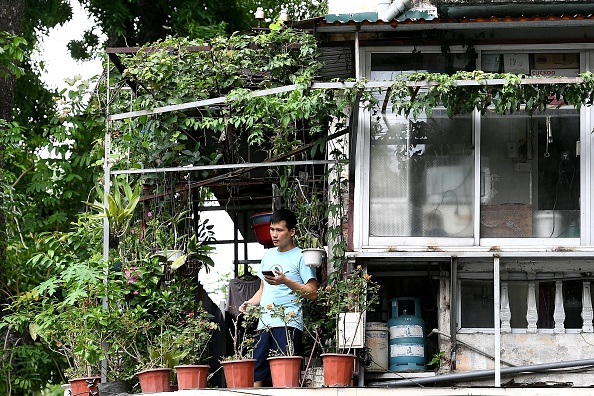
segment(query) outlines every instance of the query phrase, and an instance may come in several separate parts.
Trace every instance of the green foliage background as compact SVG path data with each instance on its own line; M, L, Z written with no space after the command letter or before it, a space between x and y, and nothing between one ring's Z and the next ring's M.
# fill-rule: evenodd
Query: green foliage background
M82 202L91 199L93 187L102 174L101 165L103 154L102 138L105 127L105 76L84 82L72 77L69 91L56 92L43 86L40 75L44 68L43 61L34 61L32 56L39 37L47 33L51 27L62 24L72 17L72 8L67 0L14 0L23 5L22 35L18 37L0 36L0 70L6 70L17 78L12 120L0 120L0 143L3 153L0 174L0 207L3 223L0 241L0 304L22 296L49 277L58 273L72 260L82 260L85 251L69 245L81 237L71 233L71 222L77 222L77 214L86 210ZM170 35L202 40L213 39L219 35L248 29L256 24L252 14L258 6L264 7L268 17L274 20L280 12L280 2L272 1L202 2L203 7L192 1L103 1L81 0L81 4L98 20L81 38L74 38L69 47L76 58L103 57L105 46L141 45L166 38ZM61 381L59 373L63 363L40 344L32 342L24 327L6 337L7 343L0 372L5 380L0 382L0 394L21 394L39 392L48 381ZM205 154L186 131L205 128L196 121L182 114L169 119L154 120L153 125L158 130L155 149L163 162L193 162L212 163L218 161L217 155ZM147 107L158 104L171 83L167 74L159 74L155 80L162 84L161 91L154 86L141 97ZM289 13L294 19L320 13L316 1L284 2L289 8ZM186 82L178 80L180 90L176 90L173 102L200 97L201 88L190 85L190 79ZM63 241L76 257L66 254L63 248L46 246L50 233L54 241ZM179 70L163 68L163 72L184 76ZM179 137L179 142L172 143L168 134ZM177 156L165 157L169 147ZM102 41L99 33L105 34L108 40ZM114 103L114 109L127 107Z

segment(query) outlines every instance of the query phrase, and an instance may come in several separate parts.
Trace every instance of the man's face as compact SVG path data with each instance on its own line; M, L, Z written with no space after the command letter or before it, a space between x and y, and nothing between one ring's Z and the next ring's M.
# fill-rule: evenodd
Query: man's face
M275 223L270 224L270 233L272 241L275 247L279 247L279 251L284 251L293 246L292 238L295 233L295 229L288 230L286 223L283 219L281 222Z

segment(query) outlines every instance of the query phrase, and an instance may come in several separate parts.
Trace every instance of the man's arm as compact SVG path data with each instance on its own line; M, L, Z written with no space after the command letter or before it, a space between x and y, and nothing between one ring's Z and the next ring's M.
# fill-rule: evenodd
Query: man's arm
M260 287L253 296L249 299L243 302L238 309L240 313L245 314L247 313L247 309L248 305L259 305L263 291L263 281L261 281Z
M292 291L297 292L305 297L310 300L315 301L317 298L317 294L318 284L316 279L314 278L309 279L305 284L300 283L291 279L284 274L278 271L275 271L277 276L273 277L269 276L263 276L268 284L275 285L284 284L292 290Z

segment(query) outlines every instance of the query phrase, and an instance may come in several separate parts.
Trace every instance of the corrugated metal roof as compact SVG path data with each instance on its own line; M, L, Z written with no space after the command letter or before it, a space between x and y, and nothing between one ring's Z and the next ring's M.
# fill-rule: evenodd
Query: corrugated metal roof
M349 21L347 22L341 22L337 21L332 23L322 20L317 24L316 29L321 32L340 32L359 31L363 32L405 30L450 29L460 30L458 29L513 28L549 27L594 26L594 13L589 14L555 15L549 15L545 16L537 15L529 17L524 16L514 17L500 17L496 16L469 18L437 18L429 20L425 19L408 19L401 21L395 20L388 22L379 21L373 22L366 21L360 22Z

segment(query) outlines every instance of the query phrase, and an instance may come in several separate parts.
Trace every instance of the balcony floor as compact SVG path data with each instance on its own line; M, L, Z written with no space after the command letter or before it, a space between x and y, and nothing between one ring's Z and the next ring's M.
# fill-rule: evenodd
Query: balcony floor
M551 388L494 388L490 387L472 388L457 388L435 387L411 388L374 388L349 387L345 388L262 388L256 389L252 388L236 389L207 389L185 390L169 393L151 394L155 396L227 396L231 393L235 396L243 395L248 396L365 396L391 396L397 393L408 396L437 396L441 395L454 396L561 396L565 395L578 396L591 396L593 392L592 388Z

